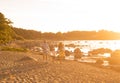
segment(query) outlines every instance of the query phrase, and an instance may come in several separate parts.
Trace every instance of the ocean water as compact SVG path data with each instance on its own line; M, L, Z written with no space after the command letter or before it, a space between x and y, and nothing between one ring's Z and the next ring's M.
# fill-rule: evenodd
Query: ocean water
M120 40L79 40L75 41L61 41L65 44L63 45L67 45L72 44L77 45L75 48L80 48L82 50L80 51L87 52L94 49L103 48L108 48L114 51L115 50L120 49ZM74 48L73 48L71 47L72 48L68 47L70 48L66 47L66 49L69 49L67 50L71 49L72 52Z

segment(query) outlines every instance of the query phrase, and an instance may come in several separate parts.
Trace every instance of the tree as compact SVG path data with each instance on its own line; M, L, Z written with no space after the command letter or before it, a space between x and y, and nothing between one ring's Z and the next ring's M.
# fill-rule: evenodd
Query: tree
M13 23L8 19L6 18L5 17L0 11L0 24L9 25Z
M12 29L11 23L12 23L9 19L5 18L5 17L1 12L0 14L0 45L2 43L6 43L12 40L14 36L15 37L16 36L15 33Z
M58 32L54 35L56 35L56 39L60 40L64 40L63 34L60 32Z

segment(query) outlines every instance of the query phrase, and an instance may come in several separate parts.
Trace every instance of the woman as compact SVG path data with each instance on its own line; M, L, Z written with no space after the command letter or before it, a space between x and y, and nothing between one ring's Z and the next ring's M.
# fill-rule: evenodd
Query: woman
M61 64L61 61L65 59L65 52L64 45L61 41L58 45L58 54L59 52L58 58Z

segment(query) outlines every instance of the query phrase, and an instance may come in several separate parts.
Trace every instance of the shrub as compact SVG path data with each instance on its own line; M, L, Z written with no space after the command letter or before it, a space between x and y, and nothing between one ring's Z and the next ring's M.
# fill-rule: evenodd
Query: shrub
M14 51L23 52L27 52L27 49L23 48L17 48L9 47L5 46L7 47L1 47L1 51Z

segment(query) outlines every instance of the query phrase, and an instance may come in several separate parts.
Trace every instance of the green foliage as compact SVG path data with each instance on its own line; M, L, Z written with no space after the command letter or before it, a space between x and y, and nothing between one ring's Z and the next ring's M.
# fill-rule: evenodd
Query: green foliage
M55 40L56 37L54 36L56 36L55 33L50 32L46 32L41 34L41 39L44 39L42 40L46 39L51 40Z
M6 18L5 17L0 11L0 24L9 25L13 23L8 19Z
M7 47L1 47L1 51L12 51L23 52L27 52L27 49L23 48L17 48L11 47L5 46Z
M36 31L32 30L28 30L20 28L13 28L14 32L18 35L25 39L32 40L37 40L41 39L41 32Z
M41 39L56 40L119 40L120 38L120 33L109 31L105 30L101 30L97 32L95 31L74 31L63 33L59 32L55 33L48 32L50 33L47 32L43 33L41 33L41 36L42 34Z
M1 12L0 15L0 44L4 44L9 42L15 39L24 39L22 37L17 35L12 29L11 23L12 23L9 19L5 18L3 14Z
M13 38L15 34L13 30L12 30L10 26L6 25L4 25L0 24L0 28L4 28L0 30L0 40L7 41L12 40L12 38Z
M103 30L97 31L99 32L93 31L74 31L63 33L59 32L55 33L49 32L42 33L37 31L31 30L27 30L19 28L13 28L13 29L17 35L19 35L25 39L34 40L44 39L51 40L119 40L120 38L120 33L109 31Z
M8 24L12 23L7 19L6 19L2 13L0 13L0 43L5 43L12 40L12 36L11 36L13 33L10 25Z

